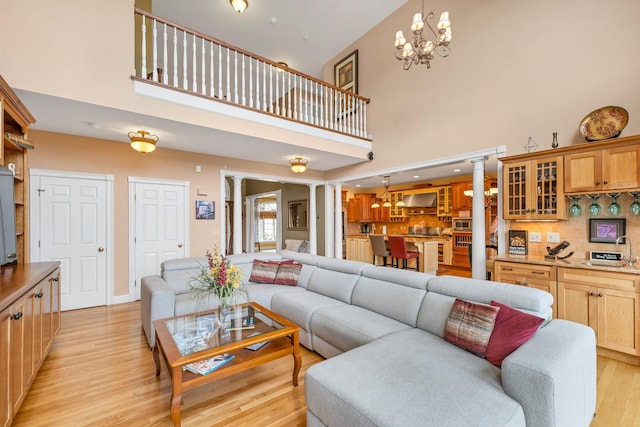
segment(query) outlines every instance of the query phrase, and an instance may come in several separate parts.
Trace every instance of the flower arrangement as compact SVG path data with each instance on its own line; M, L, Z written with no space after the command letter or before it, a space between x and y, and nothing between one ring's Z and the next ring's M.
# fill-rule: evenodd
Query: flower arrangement
M214 246L213 251L207 250L206 254L208 261L208 266L201 266L201 270L199 274L191 278L189 285L190 292L197 298L203 300L207 298L211 295L217 296L223 306L235 303L239 295L244 293L241 283L242 272L235 266Z

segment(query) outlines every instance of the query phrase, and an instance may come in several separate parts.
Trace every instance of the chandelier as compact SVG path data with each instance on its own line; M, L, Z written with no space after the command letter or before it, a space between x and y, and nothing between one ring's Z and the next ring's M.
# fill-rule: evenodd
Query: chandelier
M129 132L128 136L131 142L131 147L135 150L144 154L152 152L157 148L155 144L159 141L159 137L155 135L151 135L148 131L140 130L136 132Z
M236 12L241 13L247 8L248 8L248 1L246 0L229 0L232 6Z
M427 22L435 17L434 13L430 12L424 17L424 0L422 1L422 12L419 12L414 15L411 27L413 34L413 40L408 43L401 30L396 32L395 46L396 48L396 59L404 61L403 66L404 70L408 70L412 64L424 64L430 69L430 62L434 57L434 52L442 57L446 57L450 54L451 50L448 46L452 36L448 12L442 12L440 19L437 25L438 32ZM424 30L425 24L431 31L435 37L435 42L426 39L424 35Z
M384 185L384 189L383 193L377 196L375 201L371 206L371 208L379 208L380 206L385 207L391 207L392 203L389 200L389 192L388 188L390 184L390 175L385 175L382 182ZM395 206L404 206L404 202L398 201ZM382 206L378 203L378 199L383 200Z
M307 168L308 160L305 159L301 157L297 157L295 158L290 160L290 162L291 170L297 174L299 174L305 172Z

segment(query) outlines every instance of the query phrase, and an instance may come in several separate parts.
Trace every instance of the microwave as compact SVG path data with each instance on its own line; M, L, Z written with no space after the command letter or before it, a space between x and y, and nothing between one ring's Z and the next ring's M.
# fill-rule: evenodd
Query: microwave
M470 217L467 217L463 218L453 218L452 221L452 227L454 232L472 232L472 218Z

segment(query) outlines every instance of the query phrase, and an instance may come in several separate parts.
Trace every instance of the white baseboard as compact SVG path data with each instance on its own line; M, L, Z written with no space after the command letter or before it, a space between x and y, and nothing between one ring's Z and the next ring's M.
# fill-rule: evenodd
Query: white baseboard
M121 295L113 296L111 300L111 305L127 303L135 300L130 299L130 295L128 294L123 294L125 295Z

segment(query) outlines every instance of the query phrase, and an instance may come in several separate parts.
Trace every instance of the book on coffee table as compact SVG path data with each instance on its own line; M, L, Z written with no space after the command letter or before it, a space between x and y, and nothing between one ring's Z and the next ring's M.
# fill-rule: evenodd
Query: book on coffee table
M246 347L245 348L249 350L256 351L263 347L265 345L269 343L271 341L264 341L254 344L250 345ZM256 332L249 335L248 338L262 334L260 332Z
M185 369L196 374L205 375L217 369L232 360L235 356L228 353L225 353L220 355L207 359L189 364L184 366Z

